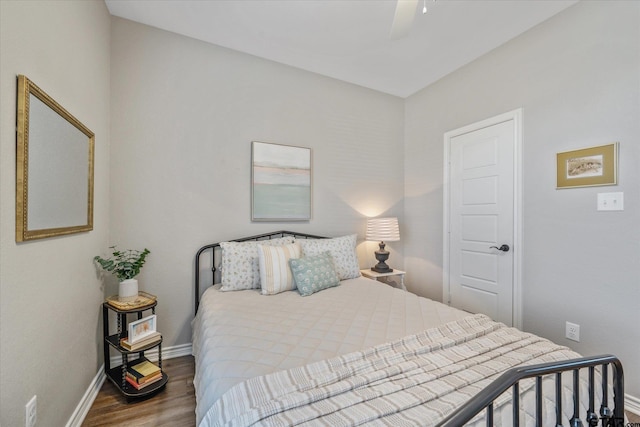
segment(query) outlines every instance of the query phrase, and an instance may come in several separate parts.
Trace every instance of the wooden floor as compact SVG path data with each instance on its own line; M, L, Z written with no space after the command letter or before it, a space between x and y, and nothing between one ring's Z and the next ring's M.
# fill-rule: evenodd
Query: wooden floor
M196 425L195 412L195 393L193 383L195 369L193 356L184 356L176 358L163 360L163 369L170 378L164 390L146 400L127 402L124 397L110 381L105 381L82 426L173 426L178 427L185 426L192 427Z
M193 356L185 356L177 358L163 360L163 367L169 376L169 381L165 389L156 395L149 399L132 403L128 403L112 383L106 380L82 425L89 427L98 426L173 426L177 427L186 426L195 427L195 395L193 381L195 369ZM631 413L627 413L630 423L640 423L640 416Z

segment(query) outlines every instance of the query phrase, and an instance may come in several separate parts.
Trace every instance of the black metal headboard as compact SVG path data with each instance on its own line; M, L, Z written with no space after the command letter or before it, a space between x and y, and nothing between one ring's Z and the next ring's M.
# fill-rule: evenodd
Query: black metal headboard
M201 256L204 252L209 251L211 255L211 261L212 281L211 285L215 284L215 276L217 268L215 263L217 250L220 249L220 242L216 243L210 244L204 246L197 251L195 258L195 313L197 313L200 301L200 260ZM327 238L324 236L319 236L302 233L287 231L279 231L263 234L231 240L229 241L238 242L268 240L288 236L292 236L296 238L305 238L320 239Z

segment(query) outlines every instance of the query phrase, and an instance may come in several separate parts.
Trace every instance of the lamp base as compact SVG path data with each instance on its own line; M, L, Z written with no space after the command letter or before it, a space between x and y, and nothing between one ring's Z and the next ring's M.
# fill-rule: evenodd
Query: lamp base
M371 270L380 273L389 273L394 271L384 262L389 258L389 252L385 250L385 246L384 242L380 242L379 246L380 250L375 251L375 257L379 262L373 267L371 267Z

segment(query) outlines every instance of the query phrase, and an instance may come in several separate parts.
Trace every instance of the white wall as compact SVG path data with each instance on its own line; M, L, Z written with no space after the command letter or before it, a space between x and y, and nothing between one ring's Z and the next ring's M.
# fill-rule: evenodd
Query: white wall
M37 394L38 426L65 425L101 365L100 308L104 294L92 263L92 257L108 245L109 149L109 72L110 18L103 1L0 1L0 8L0 151L0 378L0 423L7 427L24 425L25 403ZM95 133L95 188L94 229L92 232L15 244L16 74L26 75Z
M523 292L525 329L571 347L585 355L612 353L620 356L625 366L627 393L640 396L640 310L640 173L637 165L640 161L640 2L589 1L581 2L425 89L406 100L405 147L405 225L411 232L404 245L408 287L416 293L438 299L442 298L442 213L443 133L523 106L524 112L524 209ZM610 143L620 141L619 182L618 186L555 190L555 156L557 152ZM596 212L596 193L620 191L625 193L625 212ZM563 338L566 320L581 324L581 343L574 343Z
M149 248L152 252L140 276L141 288L159 296L158 323L168 346L189 343L191 339L190 322L193 316L193 276L195 251L204 244L282 229L336 236L356 232L364 238L365 216L385 214L401 216L403 192L403 100L300 70L118 18L112 19L111 187L111 242L122 247ZM311 147L313 156L313 219L307 223L250 223L250 172L251 144L253 140ZM373 261L374 244L367 242L361 260L366 265ZM401 268L401 251L391 256Z

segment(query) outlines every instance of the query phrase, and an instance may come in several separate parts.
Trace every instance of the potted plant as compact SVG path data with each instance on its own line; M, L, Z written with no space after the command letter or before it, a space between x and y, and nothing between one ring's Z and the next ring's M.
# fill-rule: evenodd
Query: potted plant
M138 282L135 278L139 273L146 260L146 256L151 252L146 248L142 251L129 249L121 251L117 250L116 246L112 246L112 256L106 259L99 256L94 256L94 261L98 263L104 270L117 276L119 280L119 294L120 299L135 299L138 294Z

